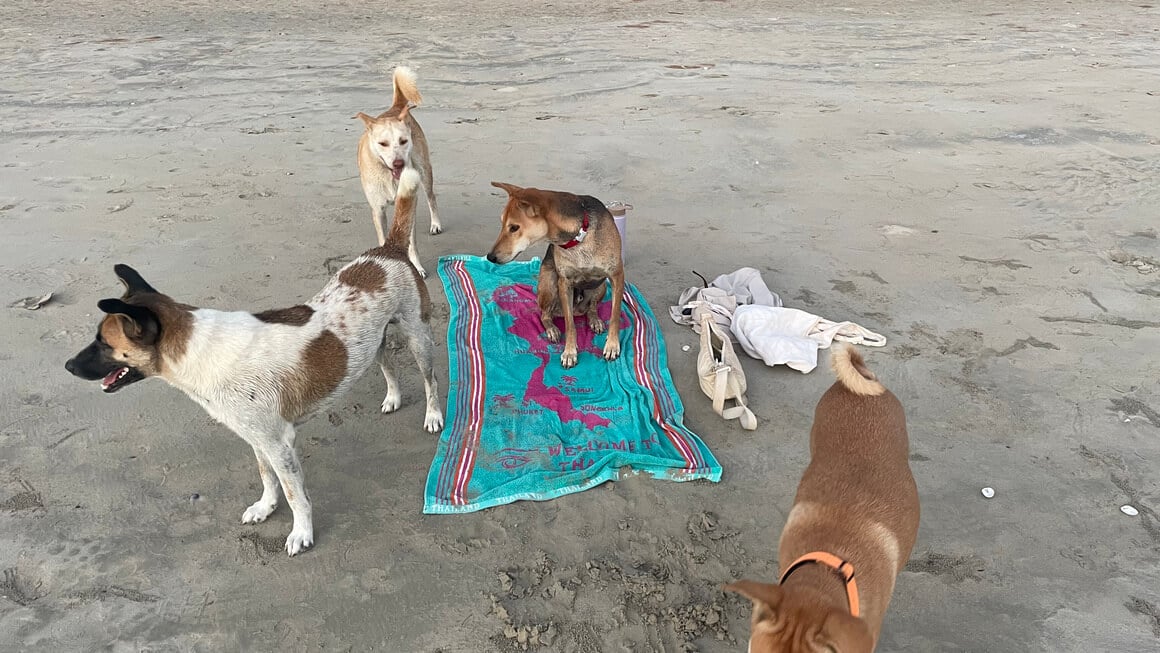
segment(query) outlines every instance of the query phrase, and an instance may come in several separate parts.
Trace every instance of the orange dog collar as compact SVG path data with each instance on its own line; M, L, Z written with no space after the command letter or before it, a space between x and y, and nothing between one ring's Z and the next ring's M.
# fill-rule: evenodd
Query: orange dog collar
M856 618L860 616L860 605L858 589L855 579L854 567L851 563L829 553L817 551L801 556L790 565L780 577L779 584L784 584L787 578L797 569L807 564L816 563L829 567L844 581L849 608L851 615Z

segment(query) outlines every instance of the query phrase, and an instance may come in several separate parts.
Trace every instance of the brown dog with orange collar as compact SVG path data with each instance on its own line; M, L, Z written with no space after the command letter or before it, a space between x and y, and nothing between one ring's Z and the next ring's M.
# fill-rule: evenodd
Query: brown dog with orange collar
M866 366L858 353L848 346L834 351L831 362L838 379L818 403L810 439L811 462L805 471L779 543L779 565L783 571L778 585L742 580L724 587L750 599L754 605L749 646L750 653L871 653L875 648L897 576L907 562L916 537L920 511L916 485L909 466L909 448L903 407Z

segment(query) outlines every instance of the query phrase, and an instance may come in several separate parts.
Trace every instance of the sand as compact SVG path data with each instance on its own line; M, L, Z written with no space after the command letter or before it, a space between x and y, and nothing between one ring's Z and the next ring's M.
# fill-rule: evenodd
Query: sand
M1154 470L1160 451L1160 243L1156 207L1160 199L1160 10L1146 2L896 3L591 2L533 6L500 0L374 3L255 2L240 10L218 2L7 1L0 11L0 288L0 649L7 651L629 651L743 651L749 606L718 588L737 577L774 578L777 540L805 462L813 404L832 380L824 366L807 376L746 359L750 399L761 425L754 433L717 419L695 384L695 334L661 318L688 418L725 467L721 484L628 480L546 503L522 503L462 516L421 516L423 483L437 440L422 430L422 384L411 369L402 374L405 408L381 416L382 378L370 373L329 413L298 430L315 511L316 549L290 560L281 549L291 521L285 506L256 528L239 521L261 489L250 449L164 382L146 382L110 397L65 373L62 362L94 336L97 300L120 292L111 266L129 262L157 287L195 305L260 311L310 298L336 264L372 245L374 233L356 176L357 113L387 107L391 65L412 65L427 103L414 112L429 137L446 234L428 237L421 208L419 248L429 271L440 254L488 251L503 200L492 179L630 201L628 275L662 316L696 271L709 276L753 265L789 305L861 324L889 338L867 361L906 404L924 517L913 559L899 579L880 651L1144 651L1160 647L1160 484ZM448 315L439 283L431 281L440 342ZM36 312L6 304L51 291L54 299Z

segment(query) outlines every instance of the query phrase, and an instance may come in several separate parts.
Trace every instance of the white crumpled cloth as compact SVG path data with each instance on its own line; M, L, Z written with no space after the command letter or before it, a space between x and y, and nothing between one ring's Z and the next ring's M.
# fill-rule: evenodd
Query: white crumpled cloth
M677 306L670 307L670 315L675 323L692 326L697 333L701 333L701 317L709 313L715 323L727 329L746 353L772 366L784 364L805 374L817 367L818 350L827 348L836 340L880 348L886 344L885 338L852 322L834 322L802 310L783 307L779 296L768 289L758 270L748 267L717 277L705 288L690 287L681 293Z
M735 310L740 306L746 305L783 306L780 297L768 289L758 270L746 267L729 274L720 275L704 288L690 287L681 293L677 306L670 307L670 315L675 323L692 326L696 332L700 333L701 316L706 312L711 313L716 323L724 327L729 328Z
M885 338L852 322L836 323L799 309L752 305L738 306L733 314L730 329L734 337L745 352L771 366L782 364L804 373L810 372L817 366L818 350L828 348L834 340L875 347L886 345Z

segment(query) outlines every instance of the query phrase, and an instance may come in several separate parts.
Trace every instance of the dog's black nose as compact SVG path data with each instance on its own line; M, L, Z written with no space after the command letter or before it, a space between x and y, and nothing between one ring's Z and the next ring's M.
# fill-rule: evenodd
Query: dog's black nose
M76 374L74 367L74 363L73 359L69 359L65 364L65 369L71 374Z
M489 252L486 257L486 258L489 262L496 263L496 258L494 254Z

